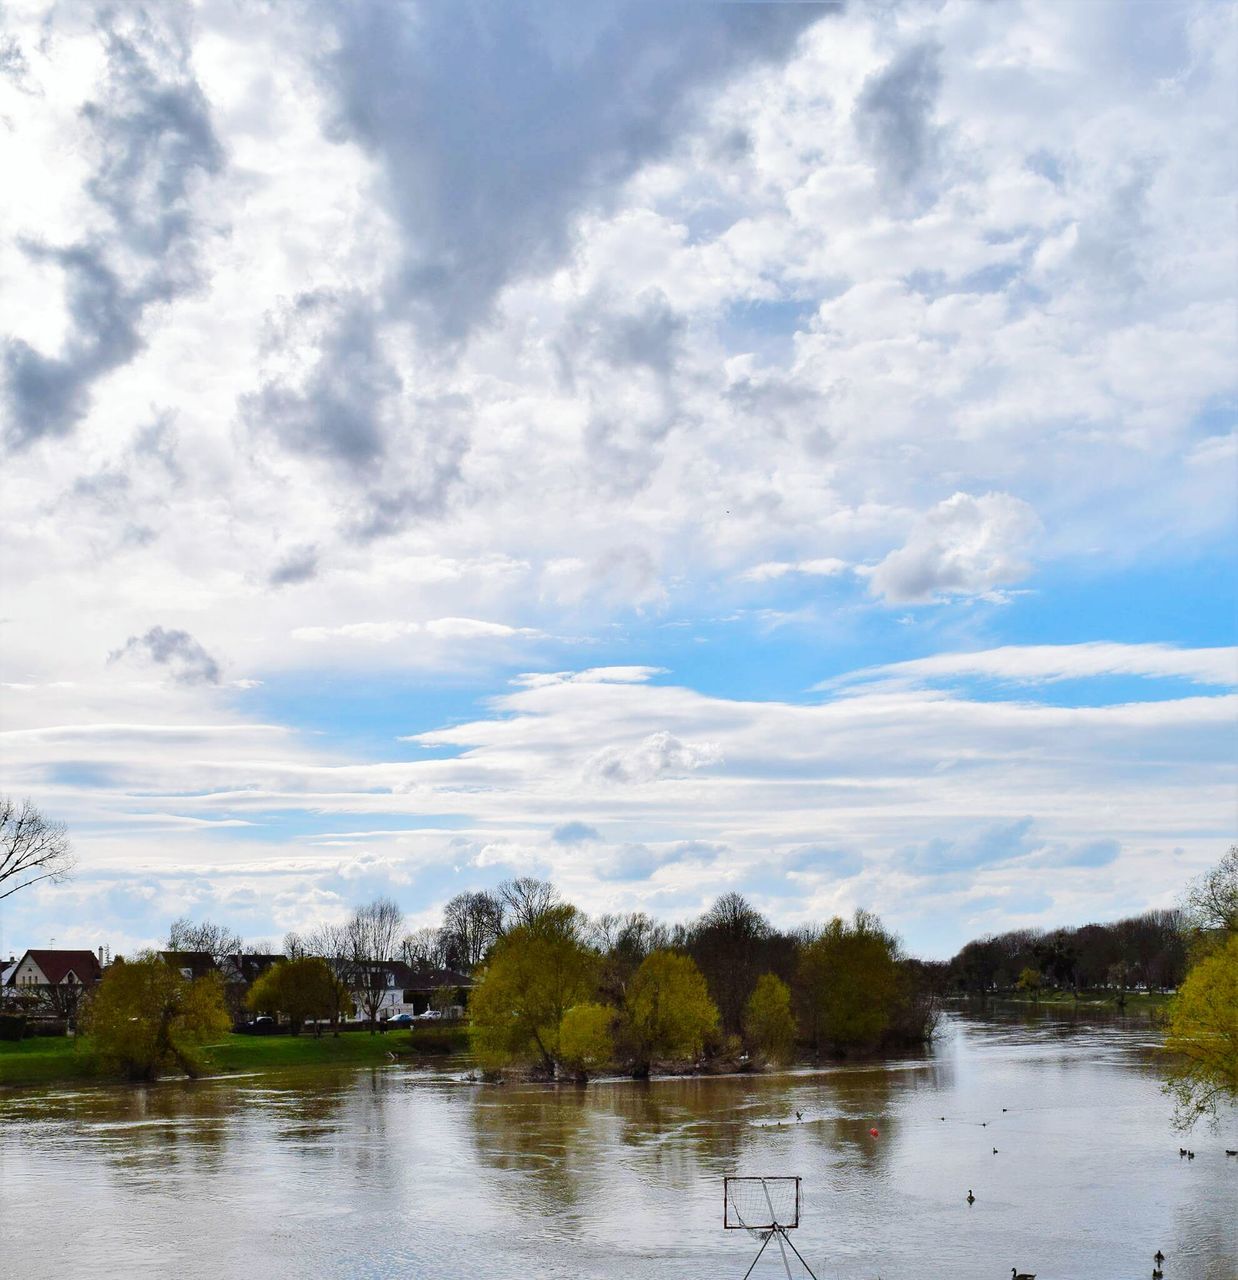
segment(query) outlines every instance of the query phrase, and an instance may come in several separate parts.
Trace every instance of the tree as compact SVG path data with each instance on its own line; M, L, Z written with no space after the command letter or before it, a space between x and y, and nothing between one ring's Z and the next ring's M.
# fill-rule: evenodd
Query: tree
M50 821L27 799L18 804L9 797L0 797L0 900L40 882L61 883L71 875L75 862L65 824Z
M774 974L768 973L760 977L745 1007L744 1025L745 1039L751 1052L769 1061L777 1063L787 1062L791 1055L797 1030L791 1007L791 988Z
M245 948L242 937L229 927L206 920L195 922L187 917L180 917L170 924L166 950L181 952L198 952L211 955L218 965L225 957L239 953Z
M151 952L129 961L111 964L89 1004L85 1024L103 1063L134 1080L154 1080L163 1070L178 1069L192 1076L200 1071L195 1048L208 1038L225 1033L230 1027L221 980L215 973L191 982Z
M1216 867L1205 873L1192 883L1185 896L1182 910L1189 927L1200 933L1238 931L1238 845L1232 845Z
M291 1025L291 1034L298 1035L305 1020L313 1020L316 1035L321 1036L321 1021L336 1018L340 1012L340 993L326 960L318 957L302 957L274 964L253 983L247 996L247 1004L252 1011L287 1016Z
M694 1058L702 1051L706 1038L718 1028L719 1013L700 970L691 958L665 950L652 952L641 964L628 985L624 1006L624 1026L632 1054L634 1075L647 1075L654 1058Z
M405 934L400 943L399 954L402 961L415 971L441 969L448 966L443 930L431 927L423 927L411 933Z
M901 992L895 939L884 931L875 915L859 910L850 924L836 917L801 954L798 981L813 1041L819 1051L827 1046L835 1050L877 1045L891 1023Z
M285 939L286 953L293 958L298 954L314 955L323 959L327 966L335 990L334 1007L339 1011L330 1016L333 1035L338 1036L340 1019L346 1017L351 1007L350 998L352 987L352 939L347 925L322 924L303 937L294 937L297 945L296 949L290 947Z
M729 1033L740 1033L744 1007L759 975L766 967L767 947L773 933L768 921L738 893L728 893L721 896L690 930L688 950L707 980L709 990L720 1011L724 1028Z
M1216 1121L1220 1103L1238 1101L1238 930L1230 931L1224 944L1213 947L1191 969L1171 1006L1165 1048L1178 1056L1165 1088L1175 1100L1175 1123L1187 1129L1205 1115Z
M1016 985L1018 989L1030 994L1034 1001L1038 1001L1042 983L1041 971L1033 967L1029 966L1023 969Z
M485 892L464 892L453 897L445 906L443 924L439 934L444 966L454 968L470 973L480 965L500 933L503 913L503 906L495 896Z
M370 903L356 909L346 928L350 971L350 985L370 1024L371 1035L377 1030L379 1010L390 989L390 971L387 966L395 958L403 928L403 914L395 902L387 898L377 898Z
M501 883L496 890L495 897L501 912L497 927L500 933L516 927L534 927L544 915L562 905L558 890L552 883L532 877L520 877Z
M615 1015L613 1008L597 1003L585 1002L574 1006L565 1013L560 1025L558 1062L579 1078L584 1078L589 1072L607 1064L613 1059L614 1047L611 1030Z
M567 1010L588 1000L595 988L596 956L582 941L582 918L574 907L562 903L548 908L533 923L514 926L496 943L479 982L471 994L469 1009L477 1034L479 1056L489 1068L533 1056L548 1074L553 1074L559 1050L559 1031Z

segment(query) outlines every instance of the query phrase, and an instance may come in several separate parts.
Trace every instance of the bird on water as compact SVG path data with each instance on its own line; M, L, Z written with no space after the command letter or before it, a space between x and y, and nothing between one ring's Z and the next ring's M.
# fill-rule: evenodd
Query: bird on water
M1012 1267L1012 1280L1036 1280L1035 1273L1019 1273L1016 1268Z
M1154 1257L1154 1261L1157 1267L1160 1267L1166 1256L1158 1249Z
M1154 1268L1152 1272L1152 1280L1162 1280L1163 1276L1163 1271L1158 1268Z
M969 1206L975 1202L975 1198L972 1190L970 1188L966 1199Z

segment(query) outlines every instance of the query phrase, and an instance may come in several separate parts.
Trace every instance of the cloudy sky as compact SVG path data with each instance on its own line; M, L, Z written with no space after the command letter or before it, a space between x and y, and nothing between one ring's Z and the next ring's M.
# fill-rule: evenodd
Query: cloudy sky
M387 891L422 925L452 893L523 873L554 878L580 906L689 917L727 888L742 891L783 926L867 905L928 956L1000 927L1083 922L1166 904L1234 838L1235 588L1235 10L1227 3L932 0L859 4L365 3L6 4L0 10L0 356L3 368L3 788L69 823L81 866L72 884L14 895L3 907L0 947L152 943L180 913L224 919L253 940L345 914L352 903Z

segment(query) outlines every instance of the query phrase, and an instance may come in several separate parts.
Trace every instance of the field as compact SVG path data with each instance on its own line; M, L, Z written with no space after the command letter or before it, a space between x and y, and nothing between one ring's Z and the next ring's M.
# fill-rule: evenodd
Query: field
M201 1052L205 1074L209 1075L331 1065L381 1065L395 1059L409 1059L468 1050L468 1029L461 1026L437 1026L395 1030L373 1036L363 1031L349 1031L339 1036L248 1036L232 1034L202 1047ZM0 1041L0 1087L32 1086L107 1080L87 1037L36 1037L16 1042Z

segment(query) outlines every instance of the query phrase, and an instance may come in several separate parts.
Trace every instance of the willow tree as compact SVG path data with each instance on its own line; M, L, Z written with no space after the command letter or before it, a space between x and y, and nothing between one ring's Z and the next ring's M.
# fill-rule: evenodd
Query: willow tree
M903 980L899 970L897 942L871 913L858 910L850 923L836 917L801 952L797 982L809 1032L818 1051L871 1047L878 1044L890 1026L903 993Z
M657 950L648 955L636 971L627 987L624 1004L624 1027L633 1058L633 1074L647 1075L654 1058L679 1059L696 1057L719 1024L719 1012L711 997L704 977L692 959L667 950Z
M494 946L480 980L470 996L469 1010L477 1036L477 1050L484 1065L492 1068L521 1060L538 1062L547 1074L553 1074L559 1054L559 1034L567 1010L589 1000L596 986L597 955L583 942L583 918L573 906L558 904L546 908L536 918L507 930Z
M1238 1102L1238 931L1231 931L1225 943L1214 947L1193 966L1171 1006L1165 1048L1176 1056L1165 1088L1175 1100L1177 1126L1187 1129L1203 1116L1215 1121L1221 1106Z
M103 1064L133 1080L152 1080L165 1071L178 1070L192 1076L200 1072L198 1048L204 1041L227 1032L231 1024L224 1000L223 982L216 973L192 981L151 952L135 959L110 965L90 1002L84 1025Z

